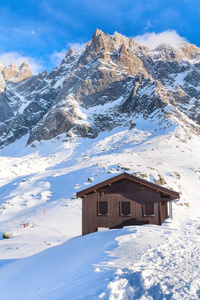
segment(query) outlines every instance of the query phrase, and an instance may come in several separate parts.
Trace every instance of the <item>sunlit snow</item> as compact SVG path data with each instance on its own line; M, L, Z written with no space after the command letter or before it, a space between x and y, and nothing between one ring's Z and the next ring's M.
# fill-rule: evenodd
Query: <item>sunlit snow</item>
M63 135L56 139L49 141L34 142L32 145L25 147L27 136L0 150L1 173L0 184L1 205L0 210L0 228L1 236L5 231L14 235L9 239L0 239L0 283L2 299L196 299L200 297L199 267L200 239L200 185L199 136L179 120L175 119L162 121L156 118L144 120L141 116L135 119L136 128L118 127L109 132L103 132L95 139L78 138L70 141ZM160 226L151 225L127 227L123 229L100 232L81 237L81 199L76 199L76 192L84 188L123 172L124 170L151 181L161 175L166 181L165 187L173 189L181 194L181 200L173 205L173 220ZM94 178L92 182L87 181L89 177Z

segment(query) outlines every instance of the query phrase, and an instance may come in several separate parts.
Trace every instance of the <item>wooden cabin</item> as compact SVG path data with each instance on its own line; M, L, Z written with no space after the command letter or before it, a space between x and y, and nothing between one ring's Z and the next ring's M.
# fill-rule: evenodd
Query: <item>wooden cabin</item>
M112 178L78 192L76 196L82 198L82 236L99 230L103 228L107 228L111 229L116 228L121 228L125 226L135 225L152 224L161 225L170 215L171 201L179 198L179 193L165 188L129 174L127 173L123 173Z

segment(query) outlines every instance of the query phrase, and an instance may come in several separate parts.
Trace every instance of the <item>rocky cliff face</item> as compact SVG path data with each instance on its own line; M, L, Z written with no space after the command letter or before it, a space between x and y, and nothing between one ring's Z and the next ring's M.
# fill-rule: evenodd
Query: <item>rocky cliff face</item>
M146 119L156 112L162 112L163 119L169 110L174 113L182 112L200 125L200 91L199 87L200 73L200 49L194 45L187 43L182 44L178 49L168 45L161 45L152 51L146 47L140 45L132 40L117 33L113 35L104 34L101 30L96 30L92 38L86 45L84 49L76 53L72 48L68 51L60 66L47 75L45 72L36 76L32 76L26 62L18 69L11 64L6 69L0 64L0 83L1 87L0 102L1 109L0 120L0 132L1 138L0 147L10 143L27 133L31 132L27 143L31 143L35 140L50 139L64 133L68 137L77 135L92 138L96 137L100 131L109 130L117 126L126 125L140 113Z

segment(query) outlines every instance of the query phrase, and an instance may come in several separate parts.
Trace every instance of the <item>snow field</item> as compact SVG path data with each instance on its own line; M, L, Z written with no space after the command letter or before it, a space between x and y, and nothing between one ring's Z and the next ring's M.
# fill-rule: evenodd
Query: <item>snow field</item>
M54 247L24 259L9 263L0 268L0 285L3 299L47 299L199 299L200 293L199 271L200 229L200 219L188 220L188 216L182 221L181 228L175 228L169 225L160 227L152 225L127 227L120 230L112 230L94 233L83 237L79 237L69 240L60 246Z
M19 145L21 141L16 142L16 149L20 149L18 156L11 145L7 147L7 157L1 156L2 165L1 172L1 203L0 228L1 232L8 231L14 231L13 243L29 243L25 240L21 241L21 235L17 235L19 228L14 226L15 222L21 224L32 222L37 225L31 231L36 240L37 247L31 253L37 252L44 249L44 242L52 232L43 227L54 228L48 224L53 224L64 236L69 237L81 234L81 202L75 199L75 193L81 189L106 179L118 173L125 171L152 181L162 175L166 182L166 186L180 192L182 197L179 205L190 206L189 211L197 213L199 186L200 166L198 158L199 139L193 134L188 140L186 131L180 127L175 128L173 123L171 129L159 129L157 122L151 122L137 119L137 128L130 130L122 128L115 129L109 133L101 133L97 139L93 140L79 139L73 142L62 142L62 138L57 140L35 143L35 148L27 147L22 151ZM23 247L19 247L20 251L3 254L9 258L28 256L30 252L22 251ZM43 243L37 239L37 234L33 234L39 227L43 233ZM77 208L78 212L72 216L69 210L73 205ZM74 220L73 231L66 220ZM0 248L7 243L3 239L0 243ZM91 184L88 180L89 176L94 179ZM10 240L11 248L15 247ZM5 154L4 148L0 153Z
M126 127L115 128L110 132L103 132L94 140L79 138L71 142L65 140L64 136L50 141L34 142L34 147L29 146L21 150L25 142L25 137L0 151L1 168L0 177L1 186L0 191L0 232L14 233L11 239L0 239L0 288L5 291L1 299L143 299L200 299L199 274L200 203L199 194L200 167L199 156L200 141L198 136L182 124L180 120L175 123L167 121L168 125L159 123L156 119L146 120L138 118L136 122L137 126L129 131ZM74 197L77 191L111 177L124 171L129 172L148 180L152 181L164 178L165 186L181 193L181 200L173 205L174 222L161 227L155 226L130 227L119 230L112 230L81 237L81 200Z

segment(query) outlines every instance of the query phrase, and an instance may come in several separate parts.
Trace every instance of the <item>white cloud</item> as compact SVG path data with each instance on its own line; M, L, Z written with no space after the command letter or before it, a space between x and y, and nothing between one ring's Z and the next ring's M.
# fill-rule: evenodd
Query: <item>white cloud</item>
M150 20L147 20L146 25L144 29L144 31L150 30L149 29L151 26L152 28L152 20L148 19Z
M55 67L59 66L62 60L66 55L69 50L69 48L73 47L76 52L77 52L85 47L86 44L84 42L83 44L77 43L68 43L67 46L67 48L65 48L59 52L57 51L55 51L52 53L50 58L53 65Z
M79 44L81 43L68 43L69 48L70 47L73 47L76 52L83 49L83 47L84 49L86 44L85 43Z
M59 52L55 51L52 53L50 59L54 67L55 67L59 66L62 60L65 56L68 51L67 49L63 49L63 50Z
M133 40L137 42L142 45L149 47L150 49L154 49L161 44L164 43L172 45L173 47L177 47L184 42L188 41L187 40L179 35L175 30L168 30L161 33L157 33L153 32L145 33L144 35L140 35L133 37Z
M7 52L5 53L1 53L0 56L0 63L1 61L4 66L7 66L12 63L16 66L19 67L22 63L26 61L29 65L30 69L31 70L33 74L38 74L38 73L43 71L44 69L44 67L33 59L32 57L21 56L18 52Z

